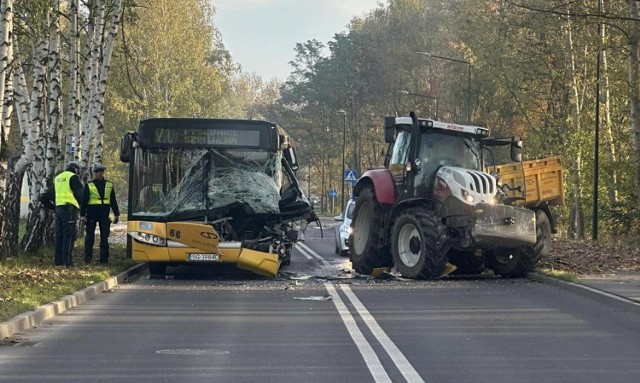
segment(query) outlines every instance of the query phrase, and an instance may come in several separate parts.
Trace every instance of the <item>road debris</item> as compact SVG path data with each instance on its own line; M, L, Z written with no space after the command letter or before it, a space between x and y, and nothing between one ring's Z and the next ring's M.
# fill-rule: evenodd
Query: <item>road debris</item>
M322 296L318 296L298 297L294 297L294 300L315 301L328 301L332 300L332 299L331 295L327 294L326 294Z

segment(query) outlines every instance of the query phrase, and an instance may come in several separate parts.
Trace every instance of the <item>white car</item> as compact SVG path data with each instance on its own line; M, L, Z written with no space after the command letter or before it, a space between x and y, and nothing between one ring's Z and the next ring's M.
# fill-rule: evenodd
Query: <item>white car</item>
M341 215L334 217L334 219L340 223L336 224L335 229L335 253L344 256L348 256L348 252L347 239L351 233L351 229L350 225L353 217L353 213L355 208L355 200L351 198L348 202L344 211Z

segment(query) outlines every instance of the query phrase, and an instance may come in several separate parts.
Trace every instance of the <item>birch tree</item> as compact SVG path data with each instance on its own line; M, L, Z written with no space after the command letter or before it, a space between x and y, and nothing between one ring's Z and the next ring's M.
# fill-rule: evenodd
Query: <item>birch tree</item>
M8 154L7 141L10 133L12 108L12 84L10 65L13 59L13 49L12 45L13 31L13 17L12 0L2 0L0 3L0 105L2 112L0 115L0 249L5 239L2 234L5 221L5 200L8 172Z
M640 203L640 87L640 75L639 71L640 61L640 3L636 0L629 0L630 23L628 43L629 87L632 138L635 157L635 192L638 203Z

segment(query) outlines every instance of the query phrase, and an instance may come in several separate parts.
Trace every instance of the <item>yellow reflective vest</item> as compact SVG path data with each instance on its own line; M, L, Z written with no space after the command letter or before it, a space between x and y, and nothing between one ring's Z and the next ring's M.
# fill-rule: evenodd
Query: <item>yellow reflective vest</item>
M71 177L77 174L67 170L62 172L54 178L55 202L55 206L62 206L70 204L76 206L74 207L79 208L79 204L75 197L71 188Z
M110 205L110 198L113 188L113 183L110 181L105 181L104 198L100 197L99 192L94 182L91 181L88 183L89 195L88 205Z

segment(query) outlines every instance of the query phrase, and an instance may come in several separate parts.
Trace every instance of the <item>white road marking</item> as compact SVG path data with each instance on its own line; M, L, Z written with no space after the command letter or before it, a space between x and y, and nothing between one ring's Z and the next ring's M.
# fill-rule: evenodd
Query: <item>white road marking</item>
M388 354L404 377L408 383L424 383L424 381L403 354L379 325L363 304L351 290L348 285L340 284L340 287L364 321L367 326Z
M307 254L301 247L299 242L295 247L303 256L310 260L314 259L312 258L314 257L309 254Z
M391 380L381 363L375 352L358 327L355 320L331 283L324 283L325 287L332 297L332 300L336 307L350 335L361 354L371 374L376 382L387 382L391 383Z
M331 265L330 263L321 256L314 251L303 243L298 243L297 246L298 246L298 250L302 252L304 254L305 252L315 258L322 262L324 266L330 267Z

